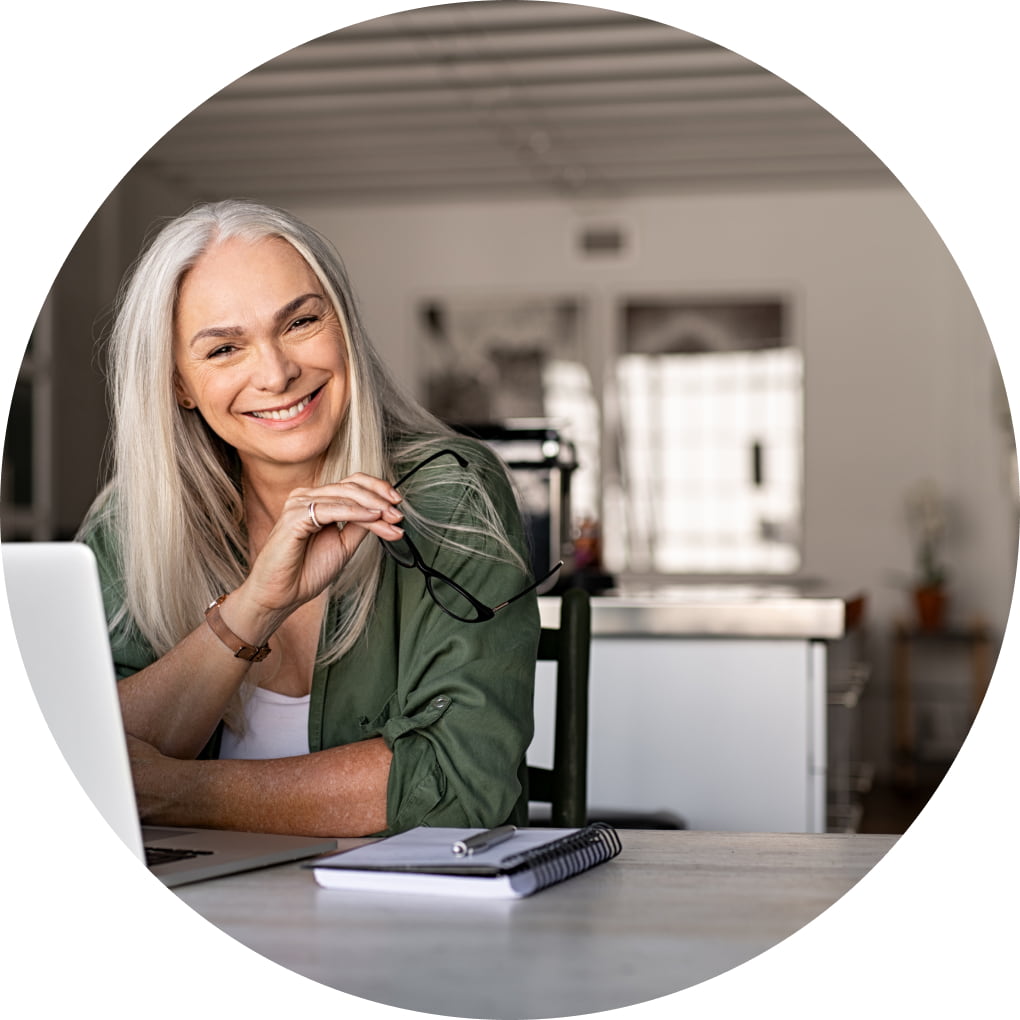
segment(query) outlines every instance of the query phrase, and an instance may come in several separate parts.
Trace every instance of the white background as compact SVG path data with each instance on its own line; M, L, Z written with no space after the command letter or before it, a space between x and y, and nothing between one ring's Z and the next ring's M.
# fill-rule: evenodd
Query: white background
M882 158L926 212L955 258L984 316L1015 409L1018 381L1014 304L1018 217L1015 109L1020 90L1009 5L997 0L951 3L863 0L851 5L794 0L686 0L644 2L602 5L673 24L734 50L786 79L838 117ZM5 408L33 321L60 264L88 219L125 172L173 124L220 87L272 56L330 30L402 9L402 3L297 1L274 6L189 0L153 7L112 0L82 4L61 0L9 10L3 37L5 241L3 248L4 326L0 373ZM764 1015L843 1017L897 1009L917 1016L1005 1016L1014 1011L1015 915L1020 903L1014 802L1017 634L1011 625L984 706L944 785L897 848L850 894L793 938L738 969L668 1000L628 1009L628 1016L671 1015L682 1008L703 1017L734 1015L738 1005ZM258 1017L319 1010L390 1016L396 1011L350 999L266 963L203 922L140 871L84 799L47 734L18 662L6 614L0 613L7 679L2 719L5 972L1 1005L14 1015L55 1015L87 1004L107 1016L178 1016L188 1005L223 1015Z

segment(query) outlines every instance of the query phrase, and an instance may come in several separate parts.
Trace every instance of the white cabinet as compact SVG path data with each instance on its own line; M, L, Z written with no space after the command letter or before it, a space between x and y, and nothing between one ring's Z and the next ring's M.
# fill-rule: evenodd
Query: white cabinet
M826 824L826 643L803 638L619 636L599 637L593 637L590 682L589 803L594 817L600 811L675 812L693 829L725 831L825 832ZM531 757L537 762L551 758L552 669L542 665L537 678L536 735Z

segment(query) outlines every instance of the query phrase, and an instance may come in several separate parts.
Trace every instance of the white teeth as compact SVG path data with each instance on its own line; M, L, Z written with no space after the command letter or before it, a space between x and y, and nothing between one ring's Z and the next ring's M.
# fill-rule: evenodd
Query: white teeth
M280 421L284 421L292 419L302 412L308 405L313 397L310 395L289 408L284 409L259 412L251 412L252 416L259 418Z

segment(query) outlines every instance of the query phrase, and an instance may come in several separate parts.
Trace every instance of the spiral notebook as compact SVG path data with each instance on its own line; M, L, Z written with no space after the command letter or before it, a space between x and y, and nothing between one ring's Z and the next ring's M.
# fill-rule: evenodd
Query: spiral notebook
M617 831L605 823L594 823L579 829L534 828L517 830L510 839L467 856L458 856L452 849L458 842L485 830L472 829L419 827L388 838L306 863L321 886L330 889L429 894L483 898L521 898L588 870L618 855L622 847Z

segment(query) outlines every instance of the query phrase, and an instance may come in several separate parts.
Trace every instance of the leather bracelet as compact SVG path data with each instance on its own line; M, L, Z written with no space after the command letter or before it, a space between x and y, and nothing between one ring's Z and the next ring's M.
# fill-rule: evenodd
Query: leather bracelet
M268 643L260 647L255 647L243 641L234 634L224 622L220 613L219 606L228 598L225 593L219 597L208 606L205 612L205 619L211 629L226 647L232 651L235 657L254 663L260 662L268 656L271 650Z

